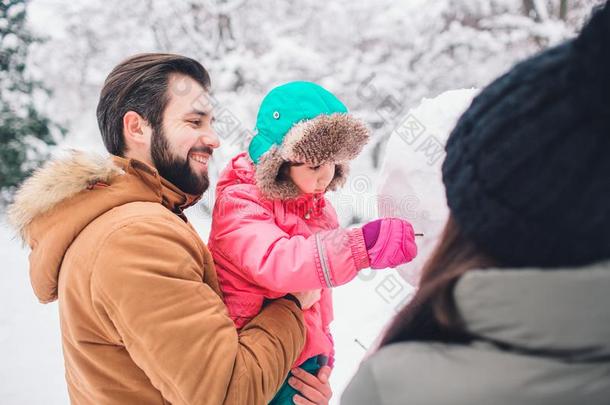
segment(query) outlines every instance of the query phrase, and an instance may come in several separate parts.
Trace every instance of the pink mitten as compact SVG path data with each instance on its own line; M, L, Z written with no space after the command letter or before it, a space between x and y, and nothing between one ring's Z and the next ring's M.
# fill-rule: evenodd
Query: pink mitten
M370 261L370 267L373 269L393 268L410 261L416 256L417 252L412 225L407 221L397 218L383 218L365 224L362 229L364 238Z

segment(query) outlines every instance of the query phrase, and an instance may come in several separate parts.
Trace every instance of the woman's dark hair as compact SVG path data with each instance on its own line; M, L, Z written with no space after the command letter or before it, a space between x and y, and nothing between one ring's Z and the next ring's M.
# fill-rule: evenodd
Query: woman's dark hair
M480 251L460 230L454 219L450 216L444 230L439 243L432 255L425 265L423 270L419 288L411 302L399 312L392 322L381 342L380 347L402 341L433 341L463 343L469 342L472 338L464 328L453 295L455 285L461 276L470 270L483 268L498 265L495 261Z
M210 77L205 68L198 62L193 59L180 55L156 53L148 53L134 56L122 62L114 68L105 81L101 93L96 113L99 127L106 149L113 155L124 156L125 150L125 142L123 134L123 115L129 111L137 112L155 129L162 128L163 113L169 100L167 89L170 75L176 73L188 76L197 82L208 92L210 85Z

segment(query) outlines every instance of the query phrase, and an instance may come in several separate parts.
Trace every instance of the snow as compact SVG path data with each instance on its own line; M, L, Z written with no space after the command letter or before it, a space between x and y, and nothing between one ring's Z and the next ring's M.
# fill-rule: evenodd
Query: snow
M411 222L416 233L423 233L423 237L417 237L418 255L412 262L399 267L401 273L410 284L416 285L422 265L430 255L447 219L448 213L441 173L441 167L445 155L444 146L449 135L461 113L469 106L472 99L479 91L475 89L463 89L446 92L433 99L423 99L420 105L407 113L401 123L393 132L388 142L380 175L382 181L377 191L380 216L395 216L405 218Z
M362 271L355 279L348 284L337 288L333 291L335 319L331 326L335 344L335 367L331 376L330 380L333 391L333 403L338 403L338 399L356 371L361 361L375 349L384 328L400 308L404 306L415 291L396 270L372 270L368 269Z
M31 289L29 279L27 253L12 236L7 227L3 226L0 230L0 256L3 268L0 272L0 295L1 299L0 316L0 378L0 402L13 405L38 404L64 404L69 403L64 374L57 303L43 305L38 302Z
M16 34L8 33L2 40L2 45L3 49L7 49L16 48L19 44L19 39Z

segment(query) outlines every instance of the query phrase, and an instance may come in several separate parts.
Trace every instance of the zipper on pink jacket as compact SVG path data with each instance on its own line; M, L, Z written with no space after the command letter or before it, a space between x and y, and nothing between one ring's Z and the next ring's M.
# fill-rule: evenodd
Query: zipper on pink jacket
M320 256L320 260L322 267L323 273L326 284L329 289L333 287L331 280L329 268L326 253L322 242L320 239L320 235L318 232L315 236L316 244Z

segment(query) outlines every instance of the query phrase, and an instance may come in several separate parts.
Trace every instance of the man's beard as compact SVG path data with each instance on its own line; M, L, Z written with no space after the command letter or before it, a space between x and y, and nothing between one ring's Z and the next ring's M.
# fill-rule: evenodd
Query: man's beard
M160 175L185 193L200 196L209 188L209 180L207 172L201 175L194 172L190 165L189 158L184 159L178 156L174 155L171 151L169 143L161 126L153 129L151 144L151 155L153 163ZM211 157L213 150L208 147L198 147L190 150L189 152L203 152L208 153Z

